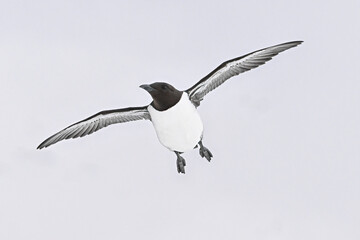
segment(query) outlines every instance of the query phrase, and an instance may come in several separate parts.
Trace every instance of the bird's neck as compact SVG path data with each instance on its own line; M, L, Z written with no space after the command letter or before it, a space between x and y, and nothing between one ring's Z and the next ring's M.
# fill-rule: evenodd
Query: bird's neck
M159 96L158 96L155 98L153 98L153 102L151 104L156 110L160 111L164 111L172 107L178 103L184 93L181 91L179 91L174 94L163 96L165 95Z

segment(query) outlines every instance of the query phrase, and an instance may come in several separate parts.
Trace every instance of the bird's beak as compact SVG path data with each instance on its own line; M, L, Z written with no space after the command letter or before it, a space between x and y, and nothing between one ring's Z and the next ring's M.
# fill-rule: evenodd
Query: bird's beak
M155 89L149 85L148 84L144 84L138 87L142 88L150 93L151 92L157 90Z

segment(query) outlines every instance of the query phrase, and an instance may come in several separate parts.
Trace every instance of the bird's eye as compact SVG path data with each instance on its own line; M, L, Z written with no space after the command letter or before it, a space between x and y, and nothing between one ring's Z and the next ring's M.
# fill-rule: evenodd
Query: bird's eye
M167 89L167 85L163 85L160 87L164 90Z

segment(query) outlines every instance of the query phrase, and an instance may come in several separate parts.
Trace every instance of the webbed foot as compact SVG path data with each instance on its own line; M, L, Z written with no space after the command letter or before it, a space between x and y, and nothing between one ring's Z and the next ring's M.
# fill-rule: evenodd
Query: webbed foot
M177 162L177 169L178 173L181 173L185 174L185 169L186 163L184 158L180 156L180 153L179 152L175 152L176 156L177 154L177 159L176 164Z
M201 157L203 158L205 157L210 163L212 156L213 158L212 152L211 154L210 150L203 146L202 141L200 141L199 144L200 147L199 152Z

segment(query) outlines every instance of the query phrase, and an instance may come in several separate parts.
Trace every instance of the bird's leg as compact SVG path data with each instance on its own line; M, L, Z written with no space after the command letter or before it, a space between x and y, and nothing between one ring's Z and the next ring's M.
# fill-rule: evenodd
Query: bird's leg
M210 150L203 146L202 141L201 139L198 144L199 144L200 147L199 152L202 158L205 157L210 163L212 156L213 158L212 152L211 154Z
M185 169L186 163L184 158L180 156L180 153L176 151L174 151L177 156L177 162L176 160L177 165L177 169L178 173L182 173L185 174Z

